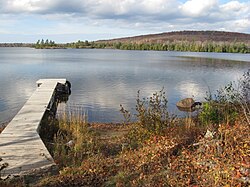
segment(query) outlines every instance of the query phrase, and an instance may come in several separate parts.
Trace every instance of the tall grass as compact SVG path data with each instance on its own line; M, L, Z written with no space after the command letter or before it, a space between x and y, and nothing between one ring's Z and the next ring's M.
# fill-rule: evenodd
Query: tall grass
M87 122L87 117L85 111L80 107L72 107L69 111L65 111L57 116L58 117L51 120L44 120L42 128L40 133L44 141L53 157L55 161L60 167L71 166L77 166L81 165L82 160L87 158L98 152L98 143L96 134L89 128L89 124Z

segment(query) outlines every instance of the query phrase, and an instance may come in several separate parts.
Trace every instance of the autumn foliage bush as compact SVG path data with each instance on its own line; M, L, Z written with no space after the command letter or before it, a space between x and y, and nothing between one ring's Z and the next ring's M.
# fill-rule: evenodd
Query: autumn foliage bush
M218 132L218 138L214 139L201 139L197 145L192 147L192 149L188 148L183 149L180 155L176 157L172 157L172 163L170 169L169 184L179 186L189 185L198 186L248 186L250 181L249 175L250 169L250 145L249 126L244 124L237 124L234 126L220 125Z
M131 149L141 146L149 138L154 135L163 135L168 127L174 124L175 116L169 114L167 106L168 102L166 94L163 88L158 92L153 93L151 97L145 98L146 97L141 98L139 90L137 94L136 105L136 114L133 115L136 116L136 122L132 123L130 132L126 136L127 141ZM121 111L127 122L129 122L129 118L131 114L121 106Z

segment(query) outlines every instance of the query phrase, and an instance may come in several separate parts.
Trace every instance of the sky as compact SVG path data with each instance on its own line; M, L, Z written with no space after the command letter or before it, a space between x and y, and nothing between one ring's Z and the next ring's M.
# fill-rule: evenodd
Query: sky
M58 43L71 42L81 40L86 40L93 41L101 39L107 39L139 35L174 31L189 30L216 30L225 31L250 33L250 0L0 0L0 43L11 42L35 42L39 39L46 39L53 40Z

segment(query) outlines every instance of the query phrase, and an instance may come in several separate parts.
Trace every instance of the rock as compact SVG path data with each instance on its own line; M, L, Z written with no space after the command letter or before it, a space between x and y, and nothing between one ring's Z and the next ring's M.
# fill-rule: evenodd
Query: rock
M73 147L74 146L74 142L75 141L71 140L65 144L69 147Z
M192 106L195 102L193 98L186 98L184 99L183 99L178 102L177 102L176 106L177 106L179 110L184 111L190 111L192 110Z
M206 133L204 137L208 139L213 139L215 133L207 129Z
M194 102L191 107L193 109L195 109L197 106L200 107L202 106L202 103L200 102Z

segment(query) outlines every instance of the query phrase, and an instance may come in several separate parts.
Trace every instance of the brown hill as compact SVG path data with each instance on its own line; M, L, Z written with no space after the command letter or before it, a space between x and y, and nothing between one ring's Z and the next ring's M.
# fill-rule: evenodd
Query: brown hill
M249 44L250 44L250 34L240 33L235 32L213 31L176 31L172 32L169 32L157 34L142 35L138 36L129 37L121 38L106 40L100 40L96 42L104 43L102 42L109 43L115 43L119 42L124 43L135 43L139 44L144 43L164 43L176 41L186 41L193 42L191 41L200 42L210 41L213 42L243 42Z

